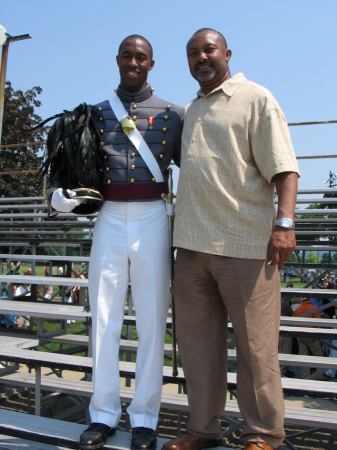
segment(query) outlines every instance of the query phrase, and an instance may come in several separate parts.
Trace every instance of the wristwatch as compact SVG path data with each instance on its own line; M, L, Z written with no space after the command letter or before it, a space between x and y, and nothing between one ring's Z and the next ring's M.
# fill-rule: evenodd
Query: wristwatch
M294 223L291 219L287 218L280 218L275 221L275 226L277 226L286 229L290 230L295 228L295 224Z

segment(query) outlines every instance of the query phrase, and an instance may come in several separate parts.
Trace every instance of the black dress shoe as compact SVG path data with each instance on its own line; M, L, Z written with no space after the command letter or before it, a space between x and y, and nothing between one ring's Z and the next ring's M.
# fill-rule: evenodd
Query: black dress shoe
M131 450L155 450L157 441L155 436L155 432L152 429L144 427L135 427L132 431Z
M80 435L80 444L79 448L83 450L94 450L99 449L105 445L107 437L115 434L117 428L112 428L104 424L100 423L93 423Z

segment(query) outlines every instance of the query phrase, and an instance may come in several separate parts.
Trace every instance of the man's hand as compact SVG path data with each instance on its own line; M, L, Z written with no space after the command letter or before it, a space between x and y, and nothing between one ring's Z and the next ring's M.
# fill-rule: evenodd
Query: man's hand
M271 266L278 265L279 272L282 272L283 263L287 261L296 247L296 242L295 233L293 229L287 230L276 226L272 233L268 244L267 255L268 264Z
M298 174L295 172L284 172L276 175L272 181L275 183L276 190L278 197L278 207L276 219L288 218L294 221L294 214L296 202L298 178ZM295 233L293 229L287 229L277 226L274 227L269 241L267 251L267 258L269 266L278 265L278 270L281 272L284 262L287 261L295 248L296 242Z
M59 188L53 192L51 198L50 204L53 210L55 210L59 212L71 212L75 207L80 205L82 201L78 199L66 198L64 194L63 193L63 188ZM67 190L69 197L73 197L77 194L75 192L71 190Z

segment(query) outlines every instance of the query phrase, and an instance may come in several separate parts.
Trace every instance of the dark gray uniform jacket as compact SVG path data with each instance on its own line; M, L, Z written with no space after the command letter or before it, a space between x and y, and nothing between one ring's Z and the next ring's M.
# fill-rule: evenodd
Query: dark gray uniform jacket
M153 94L153 90L148 84L143 90L134 93L126 91L118 87L117 93L130 117L135 121L136 126L154 155L163 174L164 183L157 183L144 161L123 130L111 108L108 100L95 105L99 110L102 117L94 121L96 128L100 133L104 156L103 166L104 176L104 193L105 200L116 201L138 201L156 199L160 198L161 193L167 193L167 169L172 159L179 167L180 163L181 138L184 112L183 108L159 98ZM54 216L58 212L52 211L48 208L48 216ZM56 176L53 183L54 188L58 187ZM52 192L49 192L48 199Z
M124 201L141 200L140 193L145 184L147 194L146 199L151 199L150 186L157 184L146 164L123 130L110 106L109 100L107 100L95 105L101 113L100 119L94 122L101 136L104 155L103 170L105 175L104 182L106 192L112 193L112 198L105 198L111 200ZM172 159L179 167L180 161L180 151L184 109L178 106L163 100L154 95L152 87L148 85L143 90L134 93L126 91L118 87L117 93L131 119L135 121L136 126L154 155L163 174L167 186L167 169ZM159 198L155 194L152 198Z

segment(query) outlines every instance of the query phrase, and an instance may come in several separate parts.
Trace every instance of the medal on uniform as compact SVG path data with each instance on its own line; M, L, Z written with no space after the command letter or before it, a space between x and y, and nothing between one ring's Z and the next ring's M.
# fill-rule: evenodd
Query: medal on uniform
M134 122L129 117L125 116L120 122L121 125L123 129L124 133L125 134L127 135L128 134L136 128L136 126Z
M149 129L152 129L153 127L154 118L153 116L149 116L148 121L149 125Z

